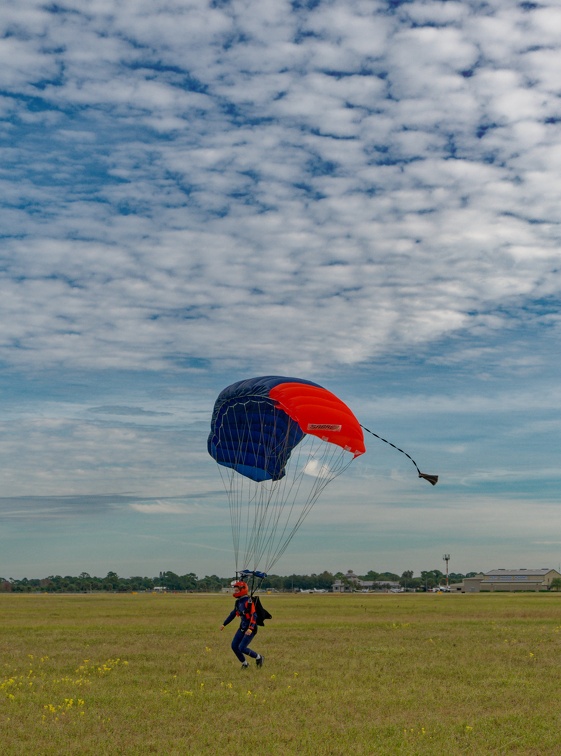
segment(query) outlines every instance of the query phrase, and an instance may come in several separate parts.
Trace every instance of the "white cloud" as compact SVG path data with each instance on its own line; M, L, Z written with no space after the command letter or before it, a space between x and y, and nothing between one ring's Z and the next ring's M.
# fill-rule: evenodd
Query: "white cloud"
M190 507L176 503L163 501L157 501L150 503L145 503L139 502L129 504L130 508L143 514L156 515L177 514L182 515L191 516L195 510L191 507Z

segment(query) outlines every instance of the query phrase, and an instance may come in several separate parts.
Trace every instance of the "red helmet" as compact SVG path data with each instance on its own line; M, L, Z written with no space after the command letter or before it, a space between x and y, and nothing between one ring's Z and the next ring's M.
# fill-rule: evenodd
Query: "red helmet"
M231 584L233 591L233 596L237 598L241 597L248 594L248 586L246 582L240 581L236 581Z

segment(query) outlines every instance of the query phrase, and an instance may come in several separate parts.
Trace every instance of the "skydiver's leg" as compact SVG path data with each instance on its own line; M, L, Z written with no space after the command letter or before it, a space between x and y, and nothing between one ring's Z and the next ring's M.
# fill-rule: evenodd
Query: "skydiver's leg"
M243 652L241 649L241 645L246 637L244 631L238 629L232 641L231 646L232 650L240 662L245 662L245 657Z
M252 641L257 633L256 629L251 635L247 635L243 634L241 641L238 646L238 650L243 654L245 654L255 659L260 655L254 650L249 648L249 645Z

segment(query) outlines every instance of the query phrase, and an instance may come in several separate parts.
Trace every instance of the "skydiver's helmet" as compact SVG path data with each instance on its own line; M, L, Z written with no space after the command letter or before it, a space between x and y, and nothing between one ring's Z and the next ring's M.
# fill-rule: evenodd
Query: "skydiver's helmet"
M246 582L240 581L235 581L230 584L233 589L233 595L235 598L239 598L243 596L248 595L248 586Z

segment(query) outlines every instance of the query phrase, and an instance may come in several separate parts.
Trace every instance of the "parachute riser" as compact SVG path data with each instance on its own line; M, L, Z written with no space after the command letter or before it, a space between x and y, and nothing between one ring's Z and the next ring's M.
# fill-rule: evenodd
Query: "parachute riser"
M259 590L263 582L267 578L267 574L260 571L244 569L244 570L236 572L236 579L242 580L247 583L250 597L253 598L254 594Z

